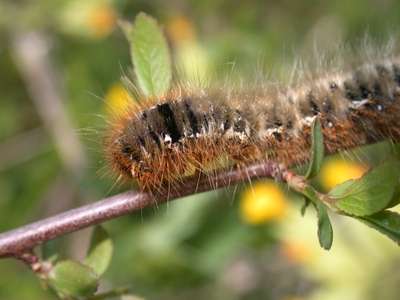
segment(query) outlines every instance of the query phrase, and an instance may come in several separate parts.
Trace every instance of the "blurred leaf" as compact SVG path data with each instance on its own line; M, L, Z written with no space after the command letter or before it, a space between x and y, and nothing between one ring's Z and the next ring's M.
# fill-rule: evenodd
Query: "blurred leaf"
M48 241L46 243L42 244L41 249L42 255L42 259L48 261L52 262L56 261L59 255L59 253L61 241L60 239L56 239Z
M313 187L307 185L301 193L306 197L305 202L301 210L302 215L304 215L306 209L310 202L311 202L316 210L318 218L318 236L319 242L322 248L329 250L331 247L333 240L333 233L331 224L326 209L325 205L321 203L321 202Z
M399 179L400 165L398 161L386 161L386 162L378 166L367 173L362 177L360 179L347 181L335 187L330 191L329 196L337 200L336 206L344 212L356 216L362 216L371 215L384 209L389 205L393 197Z
M320 246L326 250L328 250L331 248L333 240L333 232L331 224L326 208L323 204L319 203L316 206L316 208L318 216L318 235Z
M121 300L144 300L146 299L138 296L132 295L125 295L121 297Z
M316 193L315 189L312 186L308 185L300 192L307 198L305 199L307 199L311 201L311 202L315 204L319 202L320 201L317 194Z
M399 204L400 202L400 184L398 184L395 188L392 198L390 202L386 207L386 209L393 207Z
M99 276L105 272L108 267L112 257L113 249L113 243L107 232L100 226L96 226L96 227L93 233L89 250L84 262L87 266L91 267Z
M98 285L98 277L94 271L90 268L78 262L70 260L65 260L67 261L62 261L56 264L50 272L49 275L49 282L50 286L54 288L59 294L63 296L76 297L83 297L91 295L95 293L97 289Z
M136 18L133 25L125 23L121 24L129 42L131 47L131 55L138 84L145 96L159 96L167 92L170 86L170 82L172 77L171 70L171 61L168 44L163 33L156 20L149 16L143 13L139 13Z
M392 153L399 159L400 159L400 143L396 143L394 144L390 144L392 148L390 149L392 149Z
M348 189L354 184L355 179L351 179L346 181L345 181L342 183L335 186L328 194L328 195L333 198L340 197L338 198L342 197L341 195L345 194Z
M311 137L312 141L311 152L311 158L308 169L305 176L308 179L316 176L320 169L323 161L324 155L324 149L323 136L320 122L318 118L316 118L312 124L311 128L312 132Z
M310 203L310 199L306 198L304 198L304 202L301 208L301 216L304 216L308 207Z
M400 244L400 214L390 211L386 210L373 215L361 218L357 218L364 223L380 232L388 237L398 244Z
M118 288L116 288L106 292L100 293L96 293L98 294L86 298L86 300L98 300L115 299L120 297L121 299L125 296L129 296L129 288L124 287L120 288L122 287ZM140 298L136 298L137 300L142 299Z

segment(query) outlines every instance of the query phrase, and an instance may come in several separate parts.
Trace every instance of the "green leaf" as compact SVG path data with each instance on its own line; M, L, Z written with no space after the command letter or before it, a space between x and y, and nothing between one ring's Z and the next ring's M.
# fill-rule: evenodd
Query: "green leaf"
M388 237L398 244L400 244L400 214L390 211L386 210L376 214L361 218L357 218L364 223L380 232Z
M400 158L400 143L395 143L397 144L391 144L393 153L399 160Z
M301 192L305 197L314 203L317 203L319 201L315 191L312 186L306 186Z
M125 295L120 299L123 300L144 300L146 299L132 294L128 294L130 295Z
M98 285L98 277L96 273L89 267L77 262L70 260L66 260L58 263L53 267L49 274L49 283L52 288L54 288L57 293L64 297L83 297L92 295L96 292Z
M132 294L129 294L129 288L122 287L118 287L109 291L101 293L97 293L96 295L86 298L86 300L100 300L113 299L117 299L117 298L122 300L129 299L129 296ZM134 299L139 300L143 298L136 297L138 298L131 298Z
M304 216L309 205L311 201L309 201L311 200L305 197L304 200L304 202L301 208L301 216Z
M169 48L162 30L155 19L143 13L139 13L135 19L133 26L127 23L121 24L124 31L130 44L132 61L134 66L134 70L139 87L145 96L159 96L168 91L172 77L171 66L171 61Z
M398 184L395 188L392 198L390 202L386 207L386 209L391 208L398 205L400 202L400 184Z
M108 234L101 226L97 226L93 232L90 246L89 251L85 259L84 264L92 268L99 276L103 274L106 270L111 260L113 251L113 243Z
M305 177L308 179L316 176L320 169L323 161L324 155L324 147L322 130L320 122L316 117L312 124L311 129L312 130L311 137L312 141L311 152L311 159Z
M371 215L380 211L389 206L392 200L399 182L400 164L399 162L390 160L376 167L359 179L347 181L335 187L330 191L329 196L336 200L336 207L348 214L356 216L364 216Z
M317 205L316 203L316 208L318 216L318 237L320 245L323 249L328 250L331 248L333 240L333 232L331 224L326 208L323 204L319 203Z
M316 210L318 218L318 236L321 247L327 250L331 248L333 240L333 233L332 228L326 208L324 204L322 204L314 188L310 186L306 186L301 192L305 197L305 202L301 210L302 215L304 215L305 210L309 204L312 203Z
M62 243L61 239L55 239L53 240L47 241L46 243L42 244L41 248L42 254L42 259L50 262L54 262L58 259L60 248L61 250L61 243Z

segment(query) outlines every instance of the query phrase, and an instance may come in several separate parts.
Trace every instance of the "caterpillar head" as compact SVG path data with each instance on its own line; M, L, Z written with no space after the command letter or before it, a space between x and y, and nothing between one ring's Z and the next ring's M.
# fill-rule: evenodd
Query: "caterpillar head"
M117 171L120 171L125 177L132 178L136 178L138 174L142 173L149 169L146 165L146 159L142 141L138 137L126 136L124 135L116 139L115 139L111 146L111 150L108 152L112 155L110 157L111 163Z

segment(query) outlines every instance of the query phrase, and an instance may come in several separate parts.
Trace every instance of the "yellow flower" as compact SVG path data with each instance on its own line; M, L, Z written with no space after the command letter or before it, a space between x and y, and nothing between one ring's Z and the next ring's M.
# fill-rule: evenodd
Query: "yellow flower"
M113 0L68 0L62 8L58 17L59 26L64 32L75 35L98 39L103 38L110 34L116 26L117 20L117 13L113 5Z
M323 165L321 172L321 182L323 186L326 190L330 190L335 186L344 182L351 179L356 179L361 177L369 168L365 165L360 163L348 161L341 159L332 159Z
M280 248L281 252L286 258L295 263L304 263L310 260L313 256L311 247L306 243L300 241L294 240L286 240L281 243L281 247Z
M263 182L259 182L248 188L247 189L242 197L240 205L240 212L242 217L245 222L253 224L257 224L272 220L276 220L283 217L287 208L287 202L284 194L278 185L271 181L265 181Z
M169 37L174 44L178 44L184 42L191 41L195 39L195 31L192 24L189 19L183 16L176 16L169 21L166 28Z
M131 106L134 100L123 86L121 83L117 83L113 85L112 85L105 95L105 100L106 108L109 114L113 116L117 116L120 115L126 111L129 106Z
M117 18L116 19L116 14L113 8L108 4L105 3L94 7L89 11L87 22L88 22L88 26L91 30L94 36L98 38L102 38L110 34L113 30L115 26Z

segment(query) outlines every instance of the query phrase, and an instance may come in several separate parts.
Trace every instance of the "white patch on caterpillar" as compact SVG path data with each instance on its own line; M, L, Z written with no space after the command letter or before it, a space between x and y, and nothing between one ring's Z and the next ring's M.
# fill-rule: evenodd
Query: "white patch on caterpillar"
M167 143L171 143L172 141L172 139L170 135L168 134L167 133L164 137L164 142Z
M308 116L304 118L303 119L303 125L307 126L311 126L311 125L315 119L317 117L315 116Z
M366 99L362 99L364 100L355 101L351 101L351 103L350 108L357 109L366 104L370 102L370 100Z

